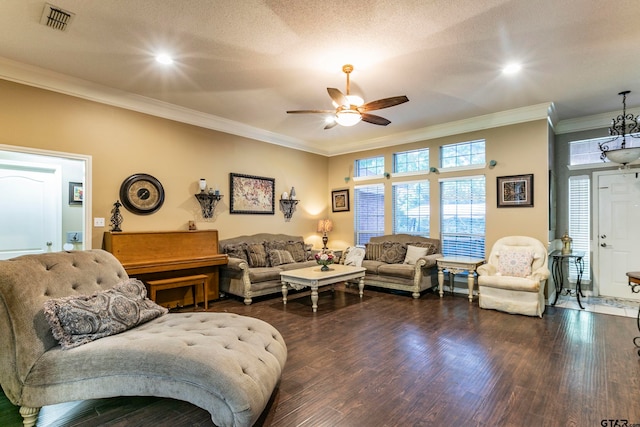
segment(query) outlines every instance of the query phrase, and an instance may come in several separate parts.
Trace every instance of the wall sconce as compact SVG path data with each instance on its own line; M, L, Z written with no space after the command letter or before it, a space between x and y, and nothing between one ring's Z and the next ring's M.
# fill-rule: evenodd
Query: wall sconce
M288 195L285 191L282 195L280 201L280 210L283 212L286 222L289 222L292 217L293 213L296 211L296 207L299 202L296 196L295 189L296 188L292 187Z
M205 179L200 179L199 182L200 193L194 194L199 203L202 211L202 218L208 219L213 217L216 206L223 196L219 194L219 190L213 190L213 188L209 188L208 193L206 190L207 184Z
M497 161L493 160L490 160L489 164L489 168L492 169L497 165Z
M434 173L439 174L439 170L435 167L430 167L429 171L430 173Z
M384 177L387 179L389 179L391 175L389 174L391 173L385 172L384 173Z
M345 183L348 183L350 181L350 177L348 176L344 178Z
M320 219L318 222L317 228L317 232L322 233L323 233L322 242L323 242L323 246L322 250L325 251L329 248L327 248L328 237L327 233L333 230L333 224L331 220L327 219Z

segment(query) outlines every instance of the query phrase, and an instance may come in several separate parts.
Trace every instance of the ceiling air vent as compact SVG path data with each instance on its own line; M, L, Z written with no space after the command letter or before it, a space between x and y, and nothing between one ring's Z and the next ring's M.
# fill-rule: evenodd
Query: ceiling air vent
M40 23L51 28L62 31L66 31L69 25L74 18L75 14L45 2L44 8Z

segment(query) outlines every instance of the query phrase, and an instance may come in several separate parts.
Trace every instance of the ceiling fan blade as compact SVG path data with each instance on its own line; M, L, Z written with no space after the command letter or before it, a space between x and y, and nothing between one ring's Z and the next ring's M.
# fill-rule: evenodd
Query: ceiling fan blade
M385 98L374 101L368 102L357 109L362 112L375 110L382 109L390 107L404 103L410 100L405 96L397 96L395 97Z
M299 114L318 113L325 113L335 114L335 110L288 110L290 111L286 111L286 113L291 114Z
M339 106L349 106L349 102L343 93L339 90L335 88L327 88L329 95L335 103Z
M328 123L324 128L325 130L330 129L336 126L337 126L338 123L335 121Z
M361 113L362 121L364 121L373 124L379 125L386 126L391 123L389 120L379 116L365 113Z

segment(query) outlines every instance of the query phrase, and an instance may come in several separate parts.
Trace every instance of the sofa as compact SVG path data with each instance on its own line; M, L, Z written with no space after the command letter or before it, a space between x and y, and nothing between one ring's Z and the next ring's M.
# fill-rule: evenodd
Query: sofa
M442 257L440 240L405 234L393 234L373 237L372 236L364 248L348 247L343 253L340 262L346 264L360 265L366 268L364 281L366 286L371 286L395 290L410 292L413 298L419 298L423 291L438 286L436 259ZM359 251L362 258L358 257L352 260L352 253Z
M111 253L101 250L88 250L27 255L0 262L0 385L9 400L19 407L26 427L35 425L40 407L69 401L120 396L157 396L187 401L208 411L216 426L251 426L259 419L279 382L287 356L287 348L281 335L274 327L258 319L229 313L170 313L147 298L144 283L129 277L121 264Z
M244 303L248 305L252 303L253 298L271 294L282 294L281 272L294 269L309 267L317 265L310 245L305 244L302 236L280 234L260 233L252 235L246 235L219 241L219 252L228 255L228 264L220 267L219 287L221 292L243 298Z

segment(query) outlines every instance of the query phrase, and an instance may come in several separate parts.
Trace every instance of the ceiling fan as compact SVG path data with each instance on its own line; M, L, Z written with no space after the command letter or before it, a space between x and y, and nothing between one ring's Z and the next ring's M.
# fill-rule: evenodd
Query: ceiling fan
M343 126L352 126L361 121L363 121L373 124L385 126L391 123L388 119L368 113L370 111L382 109L408 102L410 100L405 96L398 96L376 100L366 103L358 96L350 95L350 74L353 70L353 65L347 64L342 67L342 71L346 74L346 95L336 88L326 88L332 100L335 110L290 110L286 112L289 114L304 114L313 113L334 114L334 120L326 125L324 129L330 129L339 124Z

